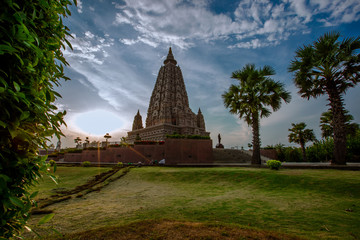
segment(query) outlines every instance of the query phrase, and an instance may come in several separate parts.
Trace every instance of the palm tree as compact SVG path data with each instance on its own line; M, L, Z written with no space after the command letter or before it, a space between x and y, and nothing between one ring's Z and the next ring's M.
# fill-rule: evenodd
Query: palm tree
M82 138L78 137L74 139L74 141L76 144L76 148L78 148L81 143L81 139Z
M356 52L360 49L360 38L347 38L339 43L340 34L335 32L325 34L312 44L301 47L297 50L295 58L290 64L289 71L295 73L294 83L299 88L299 92L303 98L311 99L311 97L315 98L326 94L328 97L330 108L333 114L334 144L334 160L331 164L337 164L342 165L346 164L346 138L344 109L343 96L350 87L354 87L360 80L360 54Z
M269 66L265 66L259 69L255 69L255 64L248 64L241 70L239 70L232 73L232 78L239 80L239 85L232 84L227 92L222 95L225 107L229 109L230 113L239 115L239 118L243 118L248 125L252 127L253 137L252 143L253 147L252 164L261 164L260 151L260 138L259 134L260 124L260 118L270 116L271 112L268 107L271 107L273 111L277 111L281 105L281 100L284 100L287 104L291 99L290 92L285 91L283 83L273 81L269 76L276 74L273 68Z
M296 124L292 123L292 126L294 126L290 129L288 129L291 133L288 135L290 144L292 142L299 144L300 144L302 152L303 157L303 161L307 162L305 147L306 142L312 141L316 141L316 138L314 134L312 129L305 129L306 125L304 122L303 122Z
M320 119L320 126L322 133L322 137L325 138L333 137L333 133L334 133L332 121L333 119L333 115L331 111L331 108L327 111L322 113ZM351 114L350 115L348 110L344 110L345 123L346 134L349 135L354 136L359 128L359 124L355 123L353 123L354 118Z

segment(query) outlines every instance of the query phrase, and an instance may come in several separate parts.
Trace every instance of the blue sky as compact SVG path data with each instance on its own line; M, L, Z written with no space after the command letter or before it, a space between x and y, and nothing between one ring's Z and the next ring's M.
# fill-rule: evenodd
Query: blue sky
M113 136L112 141L118 141L131 129L134 116L139 109L145 123L149 100L156 80L157 74L171 45L174 56L182 70L191 108L195 114L200 106L205 118L206 127L216 145L219 132L225 147L245 146L251 141L251 128L242 120L225 109L221 96L235 80L230 78L232 72L241 69L246 63L253 63L258 67L269 65L275 68L276 74L273 79L283 82L292 95L291 103L282 105L281 109L265 119L261 120L261 133L262 146L280 143L289 145L287 137L292 123L305 122L316 134L320 139L319 120L321 113L327 110L326 96L308 101L299 96L292 80L292 74L286 71L297 48L314 41L325 32L338 31L345 37L360 37L360 1L356 0L247 0L235 1L213 0L132 0L118 1L96 0L78 0L78 7L71 7L72 15L64 21L71 31L73 38L69 39L74 50L66 49L64 54L70 66L66 68L66 75L72 79L55 89L64 97L56 101L57 108L67 110L66 120L67 126L62 129L67 138L62 138L63 147L74 145L73 139L79 135L83 140L87 135L92 140L105 140L101 137L108 132ZM345 101L346 107L354 117L356 122L360 121L359 101L360 91L359 86L346 92Z

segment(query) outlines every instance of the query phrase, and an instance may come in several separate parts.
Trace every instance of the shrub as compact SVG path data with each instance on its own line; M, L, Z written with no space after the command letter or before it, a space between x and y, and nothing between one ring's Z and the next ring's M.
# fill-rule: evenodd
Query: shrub
M177 133L173 133L175 134L170 134L166 135L166 138L180 139L185 138L187 137L184 135L182 135Z
M107 147L111 148L116 148L123 147L123 144L112 144Z
M148 140L138 140L134 141L134 144L137 145L155 145L159 142L158 141Z
M82 149L70 149L72 150L68 150L67 153L82 153Z
M53 160L50 160L49 162L50 166L53 166L57 163Z
M264 149L274 149L277 147L272 145L268 145L263 148Z
M58 155L58 153L56 152L53 153L49 154L48 153L48 157L57 157Z
M117 164L117 168L118 167L122 168L123 167L123 163L122 162L118 162Z
M277 152L278 160L280 160L282 162L300 162L302 159L302 155L301 150L300 148L290 147L284 147L283 145L279 144L275 146L275 148Z
M193 135L183 135L176 133L175 133L171 135L166 135L166 138L179 139L210 139L210 137L209 136Z
M276 160L269 160L267 161L267 165L270 169L275 170L277 170L281 167L282 163L280 161Z
M322 140L315 143L311 146L307 147L306 150L307 158L309 162L325 162L329 161L333 159L334 143L332 137L328 139Z
M0 239L15 239L27 222L35 194L29 192L30 186L34 185L40 176L47 173L48 166L46 162L47 156L37 156L38 147L46 149L49 137L55 135L58 139L62 135L60 128L64 122L63 117L66 112L58 111L53 102L60 96L54 89L59 86L61 79L69 80L64 74L64 67L67 63L61 50L65 48L66 44L70 45L66 37L70 35L69 30L63 23L66 16L71 14L68 8L71 1L44 0L21 1L8 0L1 2L0 15L1 22L0 35L0 153Z
M348 161L352 161L356 160L355 158L359 159L360 153L360 130L357 130L355 134L352 136L348 136L347 145L347 151L348 155L347 157Z
M83 167L90 167L91 165L92 164L88 161L84 161L82 164Z

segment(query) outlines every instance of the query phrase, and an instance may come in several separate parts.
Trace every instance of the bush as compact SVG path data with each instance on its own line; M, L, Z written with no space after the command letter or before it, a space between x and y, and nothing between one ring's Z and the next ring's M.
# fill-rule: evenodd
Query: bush
M72 150L68 150L67 153L82 153L83 150L81 149L70 149Z
M155 145L159 142L158 141L148 140L138 140L134 141L134 144L137 145Z
M352 136L348 136L347 145L347 157L348 161L354 161L360 157L360 130L357 130L355 134Z
M123 163L122 162L118 162L117 164L117 168L118 167L122 168L123 167Z
M121 144L111 144L107 147L112 148L116 148L123 147L123 145Z
M68 7L70 0L59 1L55 0L40 0L22 1L9 0L1 2L0 15L1 22L0 35L0 166L0 203L1 207L0 214L0 239L16 239L30 216L29 212L36 194L28 192L42 174L47 174L48 165L46 162L47 156L37 156L38 147L47 149L48 138L54 135L58 138L62 135L60 127L64 122L63 117L66 112L59 112L53 102L61 96L53 89L61 84L58 82L62 79L69 80L64 74L64 67L67 63L61 51L68 42L65 37L70 35L69 30L63 23L63 18L70 14Z
M315 143L311 146L307 147L306 150L307 158L309 162L327 162L332 160L333 158L334 144L333 138L329 138L329 139L322 140Z
M281 167L282 163L280 161L276 160L269 160L267 161L267 165L270 169L275 170L277 170Z
M302 155L301 150L300 148L290 147L285 147L282 145L279 144L275 146L275 148L277 152L278 160L280 160L282 162L298 162L302 161Z
M58 153L56 152L49 154L46 156L51 157L57 157L58 155Z
M84 161L82 164L83 167L90 167L91 165L92 164L88 161Z
M50 160L49 162L50 166L53 166L57 163L53 160Z
M210 139L210 137L209 136L193 135L183 135L176 133L175 133L171 135L166 135L166 138L179 139Z

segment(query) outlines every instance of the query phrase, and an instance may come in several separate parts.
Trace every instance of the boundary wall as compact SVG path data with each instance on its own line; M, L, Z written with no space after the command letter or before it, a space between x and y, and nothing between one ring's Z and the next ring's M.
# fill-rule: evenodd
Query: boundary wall
M84 150L80 153L65 153L64 156L63 162L68 163L88 161L94 163L116 163L120 162L125 163L133 163L152 164L156 161L158 162L163 159L165 159L166 165L175 165L185 163L213 163L213 157L212 140L206 139L166 139L165 144L157 145L136 145L133 147L111 147L104 150Z

